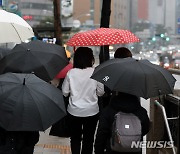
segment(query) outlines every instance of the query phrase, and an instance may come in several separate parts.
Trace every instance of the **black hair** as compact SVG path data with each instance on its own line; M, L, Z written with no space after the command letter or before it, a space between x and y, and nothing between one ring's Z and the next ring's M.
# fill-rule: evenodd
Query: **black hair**
M131 52L128 48L124 47L121 47L119 48L115 51L114 58L123 58L132 57L132 53Z
M88 67L92 67L95 60L94 57L92 49L88 47L80 47L78 48L77 48L74 54L73 65L74 68L77 68L84 69Z

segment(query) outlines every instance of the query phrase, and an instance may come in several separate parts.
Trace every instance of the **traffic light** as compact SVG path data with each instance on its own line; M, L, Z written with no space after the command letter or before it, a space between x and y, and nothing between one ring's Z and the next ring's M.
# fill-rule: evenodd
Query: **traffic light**
M156 37L154 37L153 36L152 41L156 41Z
M166 36L164 34L160 34L160 37L164 38L162 37Z
M166 37L166 41L170 41L170 38L168 37Z

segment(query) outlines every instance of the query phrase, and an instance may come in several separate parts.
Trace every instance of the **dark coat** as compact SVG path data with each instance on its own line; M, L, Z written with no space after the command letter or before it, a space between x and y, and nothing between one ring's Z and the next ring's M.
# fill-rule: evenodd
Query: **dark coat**
M39 132L20 131L20 132L7 131L0 127L0 154L33 154L34 147L35 145L39 140Z
M139 98L138 98L135 96L127 94L121 93L121 95L115 96L112 99L110 103L102 112L100 116L98 128L96 136L95 145L95 154L119 154L119 152L115 152L111 151L110 146L110 139L112 130L111 129L115 114L119 111L130 113L134 113L141 121L142 129L142 136L146 135L148 133L149 129L150 122L148 117L147 112L140 104ZM106 152L103 151L107 150L106 151ZM124 153L127 154L129 153Z

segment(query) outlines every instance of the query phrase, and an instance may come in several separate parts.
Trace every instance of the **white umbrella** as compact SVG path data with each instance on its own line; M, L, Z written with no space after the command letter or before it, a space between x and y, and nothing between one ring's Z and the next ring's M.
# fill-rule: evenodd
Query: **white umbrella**
M17 15L13 13L8 12L4 10L0 10L0 43L7 43L12 42L19 43L23 42L28 39L34 36L34 33L31 27L24 19Z

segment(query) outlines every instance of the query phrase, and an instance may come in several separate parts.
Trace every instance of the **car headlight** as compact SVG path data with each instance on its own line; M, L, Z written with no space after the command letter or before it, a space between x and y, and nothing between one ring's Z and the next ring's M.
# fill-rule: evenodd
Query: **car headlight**
M169 63L165 63L164 65L165 67L169 67Z

